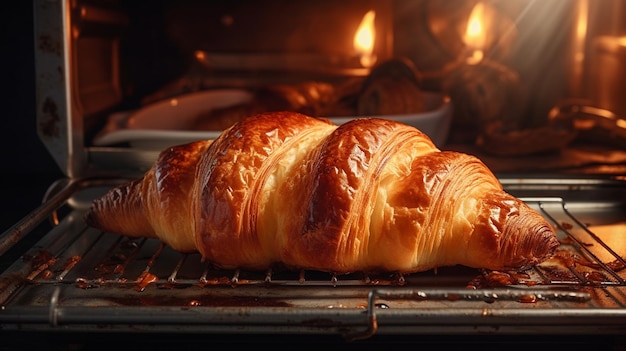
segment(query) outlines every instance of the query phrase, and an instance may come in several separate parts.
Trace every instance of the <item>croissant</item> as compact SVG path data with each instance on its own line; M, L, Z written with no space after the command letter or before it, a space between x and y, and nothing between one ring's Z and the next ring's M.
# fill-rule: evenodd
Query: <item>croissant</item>
M199 252L203 259L219 267L258 270L279 266L291 269L308 269L338 273L361 272L415 272L456 265L497 270L508 269L526 269L551 257L559 244L553 228L538 212L503 190L498 180L480 160L468 154L438 150L426 135L414 127L384 119L360 118L338 126L328 120L291 112L270 112L252 116L228 128L216 140L203 140L168 148L161 153L150 170L141 178L116 187L94 201L84 217L88 225L132 237L154 237L180 252Z

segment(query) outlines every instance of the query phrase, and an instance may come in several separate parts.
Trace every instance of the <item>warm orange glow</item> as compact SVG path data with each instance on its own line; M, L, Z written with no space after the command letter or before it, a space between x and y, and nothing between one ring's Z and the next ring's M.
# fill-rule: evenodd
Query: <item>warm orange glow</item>
M206 56L205 52L200 50L196 50L194 53L195 58L199 61L203 61L206 60Z
M481 36L483 32L483 29L480 21L476 16L471 18L470 18L467 29L467 35L470 40Z
M353 44L355 51L359 56L361 65L365 67L372 67L377 58L373 54L375 39L375 28L374 24L375 18L375 11L369 10L364 16L355 34Z
M571 86L573 95L578 96L582 94L584 90L583 83L583 74L585 62L585 57L586 41L588 29L587 28L589 20L589 4L588 0L581 0L577 2L577 13L575 21L576 25L576 29L574 33L574 38L572 48L572 55L570 56L572 59L572 73L570 77Z
M626 257L626 242L624 238L626 234L626 222L618 222L618 223L598 225L590 225L586 228L594 233L597 237L615 252L619 257ZM589 250L603 262L608 263L616 260L615 256L606 250L600 245L594 244L595 240L589 237L585 231L572 230L570 232L576 236L581 241L586 244Z
M486 39L486 30L485 28L486 10L485 6L481 1L474 6L469 17L464 38L464 42L468 48L469 54L467 61L470 64L476 64L480 62L484 56L483 51L485 49Z

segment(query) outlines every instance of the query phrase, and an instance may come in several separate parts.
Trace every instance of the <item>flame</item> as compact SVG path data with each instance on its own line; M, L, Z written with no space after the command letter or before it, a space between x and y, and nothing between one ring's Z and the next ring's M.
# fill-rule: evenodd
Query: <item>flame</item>
M373 54L375 39L375 28L374 24L375 18L375 11L369 10L364 16L355 34L353 44L355 51L360 57L360 62L363 67L371 67L375 62L377 58Z
M469 50L470 54L467 60L468 63L473 64L479 63L483 58L484 55L483 50L486 45L486 31L485 27L486 11L486 7L482 2L478 2L473 8L469 17L464 37L464 42Z

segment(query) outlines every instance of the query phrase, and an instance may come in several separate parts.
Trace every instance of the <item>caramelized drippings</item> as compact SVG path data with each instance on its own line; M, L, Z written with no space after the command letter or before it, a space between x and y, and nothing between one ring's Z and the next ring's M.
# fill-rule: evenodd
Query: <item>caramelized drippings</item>
M495 271L490 271L476 277L466 285L467 288L472 289L502 287L521 284L529 286L537 285L537 283L530 280L530 276L527 273L510 271L509 272Z
M61 270L66 271L72 269L77 263L81 261L82 257L77 255L76 255L69 257L61 268Z
M522 295L519 299L518 301L522 303L533 303L537 302L537 296L533 294L529 294L527 295Z
M30 262L31 266L34 267L38 267L52 260L53 260L54 256L49 252L45 250L40 250L34 255L25 255L23 256L23 260Z
M145 289L148 285L157 281L158 281L158 277L155 275L151 273L147 272L143 272L138 278L136 281L137 285L135 286L135 290L140 292L145 290Z
M608 280L605 275L601 272L597 271L590 271L592 272L587 272L583 273L584 278L592 285L598 286L602 285L602 283Z

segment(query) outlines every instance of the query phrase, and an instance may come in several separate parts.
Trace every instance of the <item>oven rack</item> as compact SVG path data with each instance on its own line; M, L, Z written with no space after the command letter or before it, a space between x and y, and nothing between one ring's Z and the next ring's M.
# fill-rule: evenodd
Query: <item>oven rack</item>
M449 267L423 273L377 275L359 274L337 275L332 273L308 271L293 272L276 268L261 272L238 270L221 270L201 261L199 254L184 254L176 252L155 239L129 238L87 227L82 218L87 204L97 190L109 187L112 181L91 180L82 182L62 181L52 186L49 196L40 208L3 234L0 248L5 252L36 226L47 220L53 224L50 230L0 276L0 325L4 329L123 329L130 324L139 329L185 332L242 332L266 333L272 331L307 333L332 332L350 339L368 338L377 333L434 332L436 326L445 326L447 331L471 333L478 331L501 332L580 332L582 328L599 334L626 330L626 261L611 243L593 231L594 226L586 222L600 218L602 222L621 223L624 207L619 198L587 203L569 202L560 197L533 196L520 198L541 212L555 226L562 244L556 257L525 272L494 272L458 267Z

